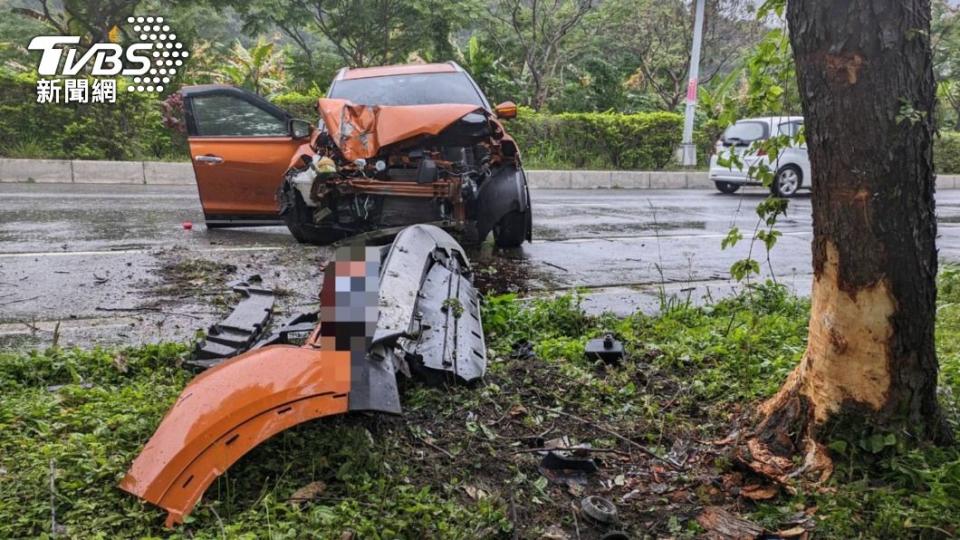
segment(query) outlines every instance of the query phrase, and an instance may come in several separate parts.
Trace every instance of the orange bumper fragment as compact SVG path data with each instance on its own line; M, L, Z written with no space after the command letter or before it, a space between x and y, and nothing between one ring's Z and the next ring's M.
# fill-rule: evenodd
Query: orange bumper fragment
M309 345L302 347L276 345L248 352L203 372L187 385L120 484L120 488L168 511L166 526L182 523L212 482L250 450L277 433L309 420L347 412L351 377L350 351L318 350Z

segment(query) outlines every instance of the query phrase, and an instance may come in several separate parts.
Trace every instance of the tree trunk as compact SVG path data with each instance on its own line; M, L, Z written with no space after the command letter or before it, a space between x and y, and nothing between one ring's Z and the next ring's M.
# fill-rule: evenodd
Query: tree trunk
M833 469L825 444L835 439L858 441L875 434L894 433L910 442L949 438L936 401L937 364L934 340L937 259L932 150L935 92L929 36L930 0L853 0L847 1L789 0L786 13L796 62L812 170L813 258L814 280L807 352L778 394L760 406L760 424L747 440L740 457L758 472L783 480L803 472L825 479ZM792 457L806 457L799 470Z

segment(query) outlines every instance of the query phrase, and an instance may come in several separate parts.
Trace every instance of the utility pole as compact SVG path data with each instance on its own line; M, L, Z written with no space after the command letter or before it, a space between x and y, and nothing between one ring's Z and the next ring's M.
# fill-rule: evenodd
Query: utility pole
M694 119L697 101L700 55L701 51L705 0L696 0L694 29L690 63L683 134L681 148L682 166L697 166L696 146L693 141L693 133Z

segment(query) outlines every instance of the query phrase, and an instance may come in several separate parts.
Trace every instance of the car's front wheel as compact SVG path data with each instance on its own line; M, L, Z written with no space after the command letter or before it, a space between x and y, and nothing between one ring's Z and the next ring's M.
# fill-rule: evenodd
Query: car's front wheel
M802 184L802 173L799 168L793 165L788 165L781 168L777 173L772 186L771 190L774 196L788 198L794 196L800 188Z
M742 187L738 184L727 182L716 181L715 184L716 188L721 192L727 194L732 194L738 191Z
M292 236L300 243L319 245L328 245L344 237L341 231L326 227L319 227L313 223L312 209L307 206L299 192L289 181L285 181L278 194L281 211L281 216Z

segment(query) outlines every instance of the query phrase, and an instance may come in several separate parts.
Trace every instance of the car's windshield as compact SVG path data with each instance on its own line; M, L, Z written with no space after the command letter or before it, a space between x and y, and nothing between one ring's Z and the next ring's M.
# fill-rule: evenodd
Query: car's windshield
M765 134L764 124L752 121L740 121L728 127L723 134L723 141L727 143L738 143L736 144L750 143L756 140L763 138Z
M370 105L418 105L451 103L476 105L480 107L486 106L477 91L464 73L440 73L386 76L355 79L337 80L327 97L345 99L357 104Z

